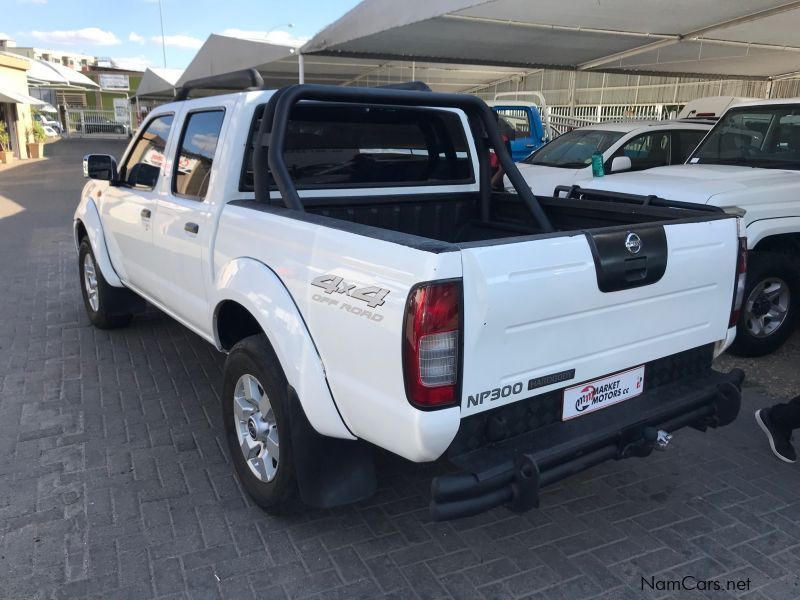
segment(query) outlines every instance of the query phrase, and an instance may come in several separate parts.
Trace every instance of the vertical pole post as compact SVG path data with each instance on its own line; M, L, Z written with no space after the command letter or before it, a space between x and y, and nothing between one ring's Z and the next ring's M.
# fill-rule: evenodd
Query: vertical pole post
M415 75L416 67L416 61L412 61L412 70L411 81L416 81L416 73Z
M163 68L167 68L166 49L164 35L164 20L163 15L162 0L158 0L159 8L160 21L161 31L162 51L163 55Z
M298 82L302 85L305 81L304 55L298 51Z
M575 71L571 70L569 76L569 104L570 116L573 117L575 116L575 88L576 84L575 77L576 79Z

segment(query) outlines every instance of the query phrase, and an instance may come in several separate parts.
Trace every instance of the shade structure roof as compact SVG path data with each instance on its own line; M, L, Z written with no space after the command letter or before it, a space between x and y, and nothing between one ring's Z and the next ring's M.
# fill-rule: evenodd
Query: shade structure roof
M320 32L302 47L302 53L381 60L408 60L497 65L531 69L541 67L680 75L776 78L791 76L800 72L800 0L596 0L438 0L403 2L392 0L365 0Z
M30 59L31 66L27 73L29 85L34 86L40 85L54 87L74 87L86 89L92 88L93 89L99 88L99 85L81 73L65 66L58 64L36 59Z
M460 91L486 84L491 81L507 78L522 71L516 68L490 67L475 65L455 65L437 62L418 62L388 61L379 59L313 55L304 57L305 82L339 85L384 84L418 79L426 81L435 91ZM261 41L211 34L176 83L176 88L191 80L254 67L261 73L267 87L276 88L298 82L299 69L297 49L292 47Z
M181 87L187 81L240 70L247 68L256 68L260 70L284 58L291 56L295 49L289 46L274 44L263 41L246 39L215 34L211 34L206 40L176 82L177 87ZM296 65L293 72L295 83L297 78ZM287 72L292 70L287 67Z
M135 97L172 97L178 80L184 71L179 69L152 68L148 67L145 71L135 93Z

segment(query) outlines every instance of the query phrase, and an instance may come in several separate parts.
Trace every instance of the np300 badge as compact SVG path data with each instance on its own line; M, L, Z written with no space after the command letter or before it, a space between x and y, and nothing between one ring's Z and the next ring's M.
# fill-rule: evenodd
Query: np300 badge
M627 236L625 242L625 246L629 253L633 254L637 254L641 251L642 247L642 240L636 233L630 232Z

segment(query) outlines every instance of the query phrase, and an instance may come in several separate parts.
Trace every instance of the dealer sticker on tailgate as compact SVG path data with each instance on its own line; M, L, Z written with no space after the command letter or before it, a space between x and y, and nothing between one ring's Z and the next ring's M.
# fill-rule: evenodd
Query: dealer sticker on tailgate
M604 408L641 394L643 389L645 366L638 367L591 382L584 383L564 390L563 410L562 419L567 420Z

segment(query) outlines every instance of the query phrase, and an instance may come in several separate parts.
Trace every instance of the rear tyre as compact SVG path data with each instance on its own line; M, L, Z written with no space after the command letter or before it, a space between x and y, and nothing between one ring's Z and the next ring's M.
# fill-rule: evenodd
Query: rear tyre
M126 326L132 321L132 314L119 311L120 294L130 294L130 291L113 287L107 283L98 267L88 238L82 238L79 249L79 271L83 301L88 318L93 325L101 329L112 329Z
M272 349L265 335L255 335L244 339L235 345L229 354L225 364L222 403L224 426L233 464L242 485L255 503L270 514L285 514L298 506L298 494L289 421L289 412L286 380Z
M790 258L780 253L754 251L749 254L747 278L744 295L744 302L735 340L731 347L731 353L745 357L754 357L766 355L778 349L791 334L795 326L800 294L800 274Z

